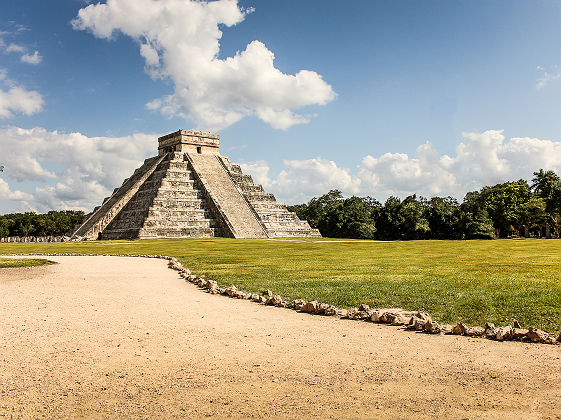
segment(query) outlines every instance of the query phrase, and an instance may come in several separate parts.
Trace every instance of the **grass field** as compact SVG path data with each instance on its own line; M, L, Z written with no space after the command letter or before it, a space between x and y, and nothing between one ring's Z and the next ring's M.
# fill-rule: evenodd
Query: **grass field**
M122 254L158 254L174 256L195 273L217 281L222 287L234 284L244 291L257 292L269 289L289 300L301 298L334 304L339 307L350 307L365 303L375 307L401 307L405 309L427 311L439 322L453 323L461 321L474 325L482 325L487 321L506 326L514 317L525 327L532 325L552 333L558 333L561 325L561 240L435 241L385 242L300 242L220 239L171 239L128 242L93 242L50 244L0 244L0 253L67 253Z
M0 258L0 268L28 267L55 264L54 262L44 259L31 259L27 258L23 259L11 258Z

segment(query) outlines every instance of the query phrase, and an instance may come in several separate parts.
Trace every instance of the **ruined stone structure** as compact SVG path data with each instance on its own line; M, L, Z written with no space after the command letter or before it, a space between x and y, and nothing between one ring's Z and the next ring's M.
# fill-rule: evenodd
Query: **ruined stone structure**
M219 154L219 136L215 134L181 130L159 138L158 156L150 158L116 189L73 234L73 239L134 239L172 237L221 237L244 238L305 237L322 237L317 229L312 229L306 221L299 220L295 213L289 212L284 204L278 203L273 195L265 192L262 186L254 183L251 176L243 174L239 165L232 164L228 158Z

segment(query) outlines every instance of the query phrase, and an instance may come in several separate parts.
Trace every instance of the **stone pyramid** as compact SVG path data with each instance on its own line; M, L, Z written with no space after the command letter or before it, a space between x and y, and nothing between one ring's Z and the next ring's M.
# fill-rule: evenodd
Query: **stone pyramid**
M308 222L300 220L294 212L289 212L284 204L278 203L273 195L265 192L262 186L254 183L251 176L243 174L239 165L232 164L228 158L219 154L219 135L192 131L180 130L159 138L158 156L150 158L116 189L73 234L73 239L93 240L100 239L128 239L194 237L267 238L286 237L321 237L319 231L310 227Z

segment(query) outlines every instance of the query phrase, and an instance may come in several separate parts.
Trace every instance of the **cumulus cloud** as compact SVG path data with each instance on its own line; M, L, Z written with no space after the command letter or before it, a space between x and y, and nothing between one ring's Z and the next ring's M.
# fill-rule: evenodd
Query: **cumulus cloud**
M20 191L12 191L6 181L0 178L0 196L3 200L20 201L30 200L33 199L33 195Z
M242 170L252 175L255 181L276 194L280 200L291 203L304 201L314 196L321 195L331 189L339 189L349 194L356 194L360 192L361 181L358 177L351 175L348 169L338 167L335 162L318 157L306 160L283 160L284 168L273 180L269 175L269 166L263 161L241 164Z
M5 52L8 53L16 52L17 53L24 53L25 51L25 47L22 47L24 46L12 43L5 48Z
M0 118L11 118L17 113L29 115L42 111L44 102L42 95L38 91L32 90L28 90L12 81L7 78L7 74L5 70L0 70L0 82L4 85L4 89L0 88Z
M35 185L34 190L19 198L13 192L11 200L27 200L26 206L42 211L53 209L79 209L90 211L124 181L142 163L143 159L154 152L157 146L157 135L145 134L135 134L125 137L116 138L108 137L88 137L80 133L61 133L40 128L26 129L15 127L0 129L0 150L2 150L1 164L5 166L2 176L16 182L26 182ZM0 199L7 199L3 194L0 188ZM7 184L3 188L10 188Z
M282 170L272 175L269 163L262 161L242 163L242 169L282 201L290 204L304 202L331 189L339 189L346 195L369 195L382 200L393 194L402 197L415 193L428 197L450 195L460 199L469 191L478 190L483 186L522 178L529 181L533 172L541 168L548 169L561 173L561 142L527 137L506 138L502 130L490 130L479 133L464 133L453 155L441 154L429 141L419 145L413 155L398 153L387 153L377 156L367 155L352 169L342 167L335 162L320 157L303 160L284 160ZM136 134L125 137L88 137L79 133L61 133L40 128L28 129L9 127L0 129L0 164L5 166L0 183L0 201L9 200L20 209L33 209L40 211L55 209L82 209L88 211L97 205L139 167L143 159L155 154L158 134Z
M290 203L303 202L337 187L347 196L355 194L372 196L381 200L393 195L404 197L414 193L429 197L437 195L463 198L466 192L479 189L483 186L519 179L530 180L534 171L543 168L561 172L561 142L527 137L514 137L507 140L501 130L490 130L480 133L463 133L461 142L457 145L455 156L440 154L430 142L419 145L413 157L402 153L386 153L376 157L369 155L364 157L354 171L338 167L336 163L319 158L307 160L290 160L284 162L285 168L276 176L271 176L268 164L263 161L243 164L242 168L283 200Z
M155 79L171 79L174 84L174 93L147 103L147 109L158 110L167 116L182 116L195 122L200 130L220 130L252 114L276 128L286 129L294 125L308 122L310 116L294 112L308 105L324 105L334 99L335 93L317 72L302 70L293 75L283 73L273 65L275 56L262 42L255 40L248 44L244 50L224 59L219 59L221 32L219 25L232 26L242 22L252 10L239 7L236 0L201 1L189 0L108 0L106 4L90 5L80 10L72 24L75 29L91 31L96 37L109 39L119 32L136 40L140 45L140 54L145 60L147 72Z
M36 51L32 54L25 54L21 56L21 61L25 63L36 65L42 62L43 57L40 55L38 51Z

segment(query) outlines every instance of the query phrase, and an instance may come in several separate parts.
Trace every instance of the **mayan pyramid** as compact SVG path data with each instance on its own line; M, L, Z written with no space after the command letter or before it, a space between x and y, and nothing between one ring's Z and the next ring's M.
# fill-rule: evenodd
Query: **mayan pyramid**
M274 195L265 192L262 186L254 183L251 176L243 174L239 165L232 164L228 158L219 154L219 135L192 131L179 130L158 139L158 155L145 160L143 165L139 168L97 208L73 234L73 239L98 240L193 237L267 238L286 237L321 237L319 231L310 227L307 221L300 220L295 213L288 211L285 205L276 201Z

